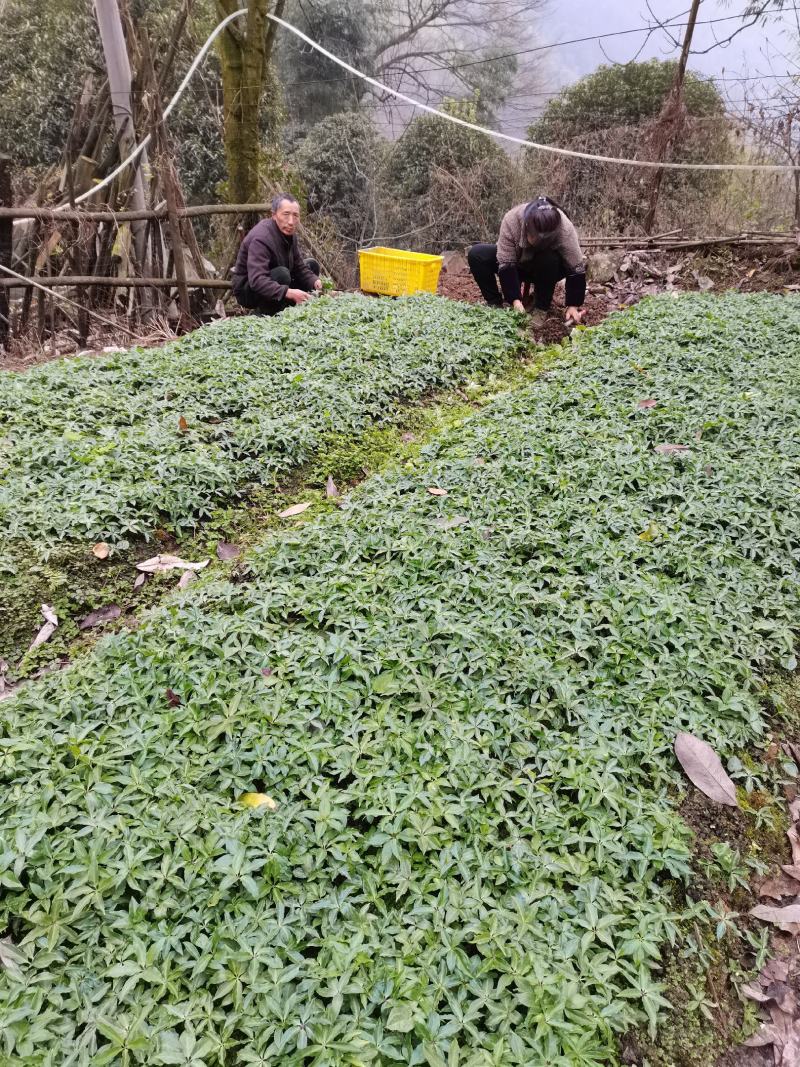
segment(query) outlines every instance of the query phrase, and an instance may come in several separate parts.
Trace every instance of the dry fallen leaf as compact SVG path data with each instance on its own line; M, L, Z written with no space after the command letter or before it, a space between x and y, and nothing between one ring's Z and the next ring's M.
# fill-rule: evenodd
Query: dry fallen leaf
M262 793L250 792L242 795L240 798L241 803L250 808L256 808L264 806L273 811L277 809L277 803L271 797Z
M148 579L149 575L146 572L142 572L137 575L133 585L133 590L136 591L142 587Z
M754 982L745 984L740 987L740 992L750 999L762 1003L767 1003L771 998L761 987Z
M790 986L786 981L774 981L766 987L765 992L784 1012L795 1013L797 1007L795 998Z
M797 822L800 818L800 797L796 797L789 805L789 812L792 822Z
M216 549L216 553L219 560L224 561L229 561L238 557L241 553L241 547L235 544L224 542L219 542Z
M777 907L766 905L758 905L750 910L749 914L754 917L777 926L782 930L793 933L800 929L800 904L793 904L783 907Z
M30 647L29 651L34 649L48 640L58 626L58 619L53 609L48 604L41 604L42 613L46 621L37 634Z
M406 432L401 435L401 441L404 443L409 443L413 442L417 439L414 434L410 432Z
M787 835L790 841L792 852L792 857L793 865L800 866L800 838L796 827L792 826L787 832Z
M771 1024L765 1024L760 1031L748 1039L743 1043L745 1047L755 1048L760 1047L765 1047L769 1045L775 1045L779 1048L783 1048L783 1036L781 1032Z
M759 976L759 981L767 985L773 982L786 982L788 979L789 966L787 960L770 960L764 966Z
M653 398L648 398L638 401L638 408L645 410L654 408L657 404L657 400Z
M340 496L340 493L331 475L329 474L326 485L326 496L330 498L336 498Z
M181 415L178 421L179 432L183 433L188 431L188 423L184 416Z
M110 551L110 546L105 542L97 542L92 549L92 554L97 558L101 560L108 558Z
M195 573L191 570L185 570L181 576L177 585L177 588L182 589L186 589L196 577Z
M800 882L800 865L790 864L792 865L782 865L782 871L795 881ZM800 888L796 888L796 892L800 892Z
M111 604L93 611L77 623L80 630L88 629L108 622L117 619L121 614L121 610L119 606L115 604Z
M469 523L469 520L467 516L459 515L448 519L442 518L437 519L435 525L442 530L449 530Z
M765 880L759 888L758 893L759 897L764 897L778 900L787 896L795 896L800 894L800 884L787 871L779 875Z
M800 1023L796 1022L787 1037L781 1052L780 1067L800 1067Z
M683 455L689 452L690 450L689 446L682 444L676 444L665 443L655 446L654 451L660 454L670 455L675 454Z
M136 569L141 572L150 573L164 572L175 569L200 571L210 563L208 559L196 563L187 561L172 555L162 554L136 564Z
M657 524L651 522L646 529L638 534L639 539L645 542L651 542L658 537L660 530Z
M686 774L696 787L712 800L721 804L738 807L735 786L723 767L719 758L708 743L688 733L681 732L677 734L674 745L675 754Z
M427 490L428 493L434 496L440 497L444 497L448 495L448 491L444 489L437 487L428 487Z
M280 513L278 517L283 518L293 517L303 513L312 505L309 501L291 506Z

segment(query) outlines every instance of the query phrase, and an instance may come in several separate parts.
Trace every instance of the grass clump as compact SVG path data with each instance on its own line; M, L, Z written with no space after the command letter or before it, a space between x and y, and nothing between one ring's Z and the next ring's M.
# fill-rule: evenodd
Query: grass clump
M675 807L674 733L687 729L712 742L725 760L763 731L756 674L774 662L790 662L798 612L798 442L790 430L800 395L800 370L793 358L800 332L800 302L789 298L732 296L650 300L577 340L576 358L468 420L401 471L373 478L341 510L267 542L248 562L246 581L212 583L155 613L136 633L108 638L85 661L2 704L0 927L14 963L0 979L1 1050L9 1062L336 1065L596 1065L617 1063L617 1035L643 1023L652 1032L665 1003L658 961L676 935L675 880L690 878L690 836ZM246 792L271 798L255 809L241 805ZM663 443L689 443L689 452L657 452Z

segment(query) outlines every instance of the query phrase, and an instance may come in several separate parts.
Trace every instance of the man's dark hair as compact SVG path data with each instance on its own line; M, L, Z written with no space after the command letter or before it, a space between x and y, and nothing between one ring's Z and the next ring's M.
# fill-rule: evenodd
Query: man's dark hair
M526 233L532 236L552 233L561 226L561 217L558 205L548 197L541 196L525 205L524 222Z
M271 206L273 216L279 209L281 204L285 201L295 204L299 204L299 203L296 197L289 193L279 193L272 197Z

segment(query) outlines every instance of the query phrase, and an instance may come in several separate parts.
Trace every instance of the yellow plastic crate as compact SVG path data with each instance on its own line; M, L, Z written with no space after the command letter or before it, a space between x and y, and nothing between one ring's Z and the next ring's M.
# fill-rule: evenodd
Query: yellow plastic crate
M435 292L443 262L443 256L418 253L385 247L377 247L359 251L360 271L360 286L363 291L392 296L406 295L419 291Z

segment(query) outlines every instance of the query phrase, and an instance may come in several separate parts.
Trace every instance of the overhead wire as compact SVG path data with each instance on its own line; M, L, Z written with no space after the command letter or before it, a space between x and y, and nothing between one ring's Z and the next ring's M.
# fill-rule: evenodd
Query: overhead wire
M271 13L266 13L269 19L300 39L350 74L414 108L436 116L453 124L523 147L562 157L583 159L601 163L651 169L705 171L737 171L792 172L800 170L800 166L788 164L714 163L696 163L664 162L609 156L543 144L491 129L439 110L379 81L340 58L286 20ZM217 37L235 20L247 15L249 9L243 8L228 15L214 28L192 62L174 95L162 111L165 119L171 114ZM138 158L151 142L153 136L149 134L110 173L94 186L73 199L76 205L95 196ZM58 210L65 210L68 205L62 205Z

